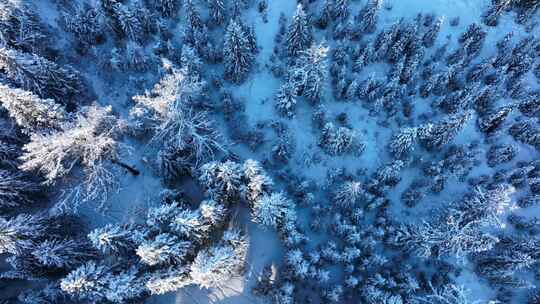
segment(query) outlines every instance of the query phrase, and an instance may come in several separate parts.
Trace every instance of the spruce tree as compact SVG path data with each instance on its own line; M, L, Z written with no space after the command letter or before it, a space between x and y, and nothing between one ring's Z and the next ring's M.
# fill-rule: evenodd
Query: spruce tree
M79 74L69 67L61 67L54 63L44 58L34 54L29 54L10 49L2 48L0 51L0 69L3 70L8 80L17 86L25 90L32 91L42 98L53 98L60 103L66 105L71 105L75 104L74 97L83 91Z
M223 54L225 65L225 77L238 84L244 80L249 72L254 62L254 57L250 49L249 42L247 39L246 34L240 25L233 20L228 26L225 34L225 38Z
M466 112L463 114L458 114L450 116L437 123L433 124L429 123L421 126L418 130L418 137L423 145L428 149L439 149L454 139L465 126L471 117L471 112Z
M224 23L226 11L225 10L225 5L223 0L208 0L209 11L210 17L211 22L215 25L220 25Z
M298 4L297 9L294 16L291 24L288 31L287 38L287 49L289 56L295 56L301 51L307 49L311 45L312 37L310 26L308 23L306 15L301 4Z
M15 120L17 124L25 133L40 132L47 132L59 128L60 124L65 120L67 115L63 107L51 99L42 99L31 92L20 89L13 88L5 85L0 85L0 101L11 117Z

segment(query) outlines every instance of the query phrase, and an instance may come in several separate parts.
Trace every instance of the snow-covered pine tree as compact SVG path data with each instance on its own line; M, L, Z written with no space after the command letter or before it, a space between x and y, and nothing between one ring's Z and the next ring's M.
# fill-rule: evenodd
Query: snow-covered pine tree
M188 241L183 241L171 234L165 233L161 233L151 239L147 240L140 244L136 251L142 263L149 265L149 266L162 265L181 264L184 260L185 256L189 253L192 247L192 243Z
M150 274L147 282L145 287L149 290L150 294L155 295L159 295L175 291L179 289L187 286L193 284L192 280L189 276L189 267L170 267L172 268L161 269L157 271Z
M287 35L287 51L290 56L294 57L300 52L310 47L313 39L311 29L307 19L306 13L304 11L302 4L298 4L296 11L290 26L289 27Z
M225 37L223 54L225 65L225 77L236 83L240 83L245 79L251 68L254 62L254 57L244 30L236 21L232 20L229 24L226 30Z
M452 141L465 126L472 116L470 110L462 114L458 114L449 116L439 122L434 124L430 123L425 124L419 127L418 132L418 137L421 143L428 149L438 149Z
M349 0L334 0L333 11L333 15L338 21L343 22L348 18L349 14Z
M264 195L254 202L252 209L252 218L254 222L266 226L276 229L280 228L288 218L295 217L295 207L293 202L286 198L282 192L275 192L273 193Z
M154 3L154 7L160 12L162 16L173 18L171 17L176 17L179 7L179 1L177 0L153 0Z
M511 6L513 1L511 0L497 0L492 2L492 4L490 8L484 13L483 17L483 21L486 25L491 26L496 26L498 22L499 17Z
M489 134L497 131L500 127L505 121L508 116L512 111L512 107L503 107L498 109L491 114L482 116L477 119L479 129L483 132Z
M378 20L378 15L380 8L381 10L383 0L369 0L365 7L364 7L356 17L356 21L360 23L360 30L365 33L372 33L375 31Z
M89 261L70 273L60 281L60 287L65 293L78 300L87 300L95 302L104 301L107 289L107 284L110 277L110 270L105 266L96 264L94 261Z
M441 29L442 25L444 21L444 17L439 17L428 29L424 34L422 38L422 42L424 46L428 48L433 46Z
M223 235L221 241L217 244L202 250L198 253L190 267L190 275L193 283L198 285L202 288L211 288L222 287L229 280L240 273L244 266L248 245L246 237L242 235L240 231L230 227Z
M319 27L325 29L333 18L334 12L334 0L325 0L324 4L321 10L321 13L317 21L318 28Z
M15 88L0 84L0 102L17 124L25 133L40 132L46 133L54 129L58 129L61 123L66 119L67 115L64 108L51 99L42 99L31 92Z
M244 176L247 181L247 185L244 189L244 197L248 203L253 204L262 196L271 193L274 184L271 178L265 173L263 169L258 162L251 159L249 159L244 162L243 166Z
M136 300L145 294L146 290L144 284L147 278L136 268L138 267L134 266L117 274L109 276L105 293L105 299L114 303L127 303L125 302Z
M34 92L42 98L53 98L57 101L63 104L76 104L74 100L76 94L81 93L82 88L79 74L69 67L61 67L54 63L44 58L34 54L28 54L13 50L2 48L0 50L0 67L4 72L8 80L22 89Z
M225 7L224 0L208 0L209 11L210 17L212 24L217 25L222 25L225 19L226 12Z
M289 78L292 83L300 95L304 96L313 103L319 102L322 96L323 84L327 76L326 65L326 58L328 53L328 49L323 42L321 45L312 44L312 46L306 50L301 52L290 72Z
M33 246L31 253L40 265L51 268L71 269L80 265L89 259L95 257L95 252L90 247L88 243L84 241L71 239L48 239Z
M415 144L418 133L417 128L412 128L408 127L402 129L396 134L392 137L388 145L389 151L398 157L404 156L411 152L414 148L414 144Z
M190 27L195 28L202 28L203 26L203 22L200 15L199 11L196 5L193 0L185 0L184 4L185 10L189 24Z
M515 123L510 127L509 132L516 140L530 145L534 147L540 151L540 127L535 121L528 119L530 120L523 120Z
M275 106L279 113L290 118L294 117L297 100L296 89L286 81L280 88L274 99L275 99Z
M44 49L47 44L47 38L51 36L46 34L45 27L41 24L38 14L36 14L37 10L30 2L23 2L8 0L1 1L0 10L0 47L13 48L28 52L32 52Z
M365 145L359 141L357 133L353 130L346 127L336 127L333 123L329 122L323 128L319 142L319 145L328 153L332 155L342 155L346 153L361 153L365 149Z
M63 24L67 32L73 34L74 36L81 45L81 50L83 50L87 47L96 44L101 39L104 34L104 21L103 21L99 11L95 8L86 3L75 7L74 11L65 11L61 13Z
M128 38L135 41L142 41L144 36L144 32L143 25L141 21L141 17L135 7L131 5L127 4L118 4L114 6L115 19L116 19L123 34Z
M136 240L133 238L137 235L135 227L128 225L116 225L108 224L103 227L92 230L88 235L88 237L93 247L104 254L118 254L120 255L135 249L136 245Z
M242 184L242 178L243 174L242 170L242 166L237 163L231 161L227 161L222 163L216 162L211 162L206 164L201 167L201 172L199 176L199 181L205 188L208 195L217 200L226 204L234 203L235 199L239 198Z
M39 192L40 188L39 184L28 177L21 173L0 169L0 210L12 210L19 206L28 204L33 201L33 195L35 195Z
M39 215L20 214L9 219L0 217L0 254L8 253L16 255L29 250L32 248L36 241L43 237L44 234L47 230L47 218Z
M347 209L357 207L361 200L366 197L366 193L364 187L361 182L353 181L346 181L336 190L333 196L333 202L338 206Z
M109 193L117 189L117 178L113 170L113 163L129 170L134 174L139 174L136 170L122 163L120 159L121 151L126 147L117 140L121 132L121 126L118 120L112 113L111 107L101 108L95 105L86 107L76 114L75 119L62 124L60 130L45 134L32 134L30 142L23 146L24 153L21 157L23 164L19 167L26 171L36 171L44 174L47 184L54 184L60 179L70 174L76 166L80 166L84 172L82 184L74 187L55 207L75 211L81 204L90 201L96 201L102 206L106 200Z
M499 145L494 145L490 147L486 154L487 160L488 165L492 167L500 164L508 162L512 160L516 157L519 150L518 146L510 144L503 144Z

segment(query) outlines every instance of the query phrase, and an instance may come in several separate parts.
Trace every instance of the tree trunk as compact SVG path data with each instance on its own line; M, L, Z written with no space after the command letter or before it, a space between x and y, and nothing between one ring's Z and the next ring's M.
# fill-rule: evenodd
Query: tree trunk
M136 169L136 168L126 164L126 163L123 162L118 160L115 160L111 161L115 164L116 164L130 172L132 175L136 176L140 175L140 171Z

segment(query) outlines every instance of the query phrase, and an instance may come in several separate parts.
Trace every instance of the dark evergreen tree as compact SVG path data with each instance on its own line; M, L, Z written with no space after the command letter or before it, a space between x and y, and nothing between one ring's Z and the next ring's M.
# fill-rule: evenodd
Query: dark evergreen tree
M225 5L223 0L208 0L208 4L210 12L210 19L212 23L216 25L220 25L224 23L226 13L225 9Z
M356 19L359 24L360 30L365 33L372 33L375 31L378 20L378 13L382 6L382 0L369 0L365 7L362 9Z

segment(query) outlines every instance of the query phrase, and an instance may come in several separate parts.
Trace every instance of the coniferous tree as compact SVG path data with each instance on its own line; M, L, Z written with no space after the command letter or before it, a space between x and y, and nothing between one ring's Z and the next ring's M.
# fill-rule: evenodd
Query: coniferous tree
M335 2L333 7L334 19L335 17L338 21L342 22L348 18L349 14L349 5L348 0L335 0Z
M31 92L20 89L13 88L5 85L0 85L0 101L4 107L8 110L10 116L15 120L18 125L25 133L38 132L47 132L59 128L60 124L66 119L67 115L63 107L51 99L42 99Z
M92 261L90 261L71 272L68 276L61 280L60 286L63 291L76 299L94 301L101 301L105 299L107 284L110 274L109 270L104 266L99 265Z
M423 36L422 38L422 42L424 46L428 48L433 46L441 29L441 27L444 21L444 17L440 17L431 25Z
M149 240L143 242L136 250L137 255L140 257L142 263L152 266L162 264L166 265L178 263L181 263L190 250L192 246L191 242L179 240L176 236L166 233L162 233Z
M297 100L296 91L294 87L287 83L281 86L278 92L275 97L275 106L278 112L290 118L294 116Z
M77 40L81 45L81 51L86 47L96 44L99 40L103 38L104 32L104 23L100 14L99 10L86 3L77 7L72 11L62 12L62 19L66 30L70 33L74 35Z
M359 23L360 30L365 33L374 33L378 20L378 13L382 5L382 0L370 0L366 5L360 12L356 18Z
M328 49L324 44L319 45L313 45L308 49L300 53L300 55L290 73L290 80L298 92L298 94L304 96L314 103L319 102L322 96L323 83L326 78L326 60Z
M306 49L311 45L312 41L312 35L310 27L308 23L306 15L301 4L298 4L297 9L294 16L291 24L288 31L287 38L287 49L289 56L296 56L300 52Z
M465 126L471 116L471 112L466 112L463 114L459 114L450 116L435 124L429 123L421 126L418 131L418 137L423 145L428 149L438 149L452 141Z
M195 284L199 285L202 288L210 288L223 286L223 284L234 276L239 274L244 265L247 251L247 241L240 231L233 228L225 231L221 240L218 244L202 250L198 253L190 267L190 276Z
M0 218L0 254L6 253L17 254L30 250L38 239L42 238L44 233L47 231L47 218L42 216L36 215L36 216L25 214L21 214L8 219L4 218Z
M6 170L0 169L0 209L8 210L23 205L30 204L33 200L32 196L37 194L40 189L39 184L23 174Z
M223 0L208 0L208 4L210 12L210 19L212 23L216 25L220 25L224 23L226 11L225 10L225 4Z
M34 92L42 98L53 98L63 104L75 104L73 99L77 93L81 93L82 88L79 74L69 67L61 67L54 63L44 58L34 54L31 55L13 50L2 48L0 51L0 67L4 72L9 80L22 89Z
M512 2L512 0L495 0L497 1L493 1L492 5L485 13L483 17L483 20L486 25L491 26L496 26L498 22L499 17L511 6Z
M290 200L286 198L284 194L280 192L275 192L268 195L264 195L254 202L252 209L253 222L276 229L283 225L287 220L287 219L295 216L294 204Z
M179 1L177 0L152 0L154 1L154 5L159 12L165 17L175 17L177 14L179 7Z
M225 65L225 77L236 83L240 83L245 79L251 68L254 62L254 57L250 48L249 43L244 30L239 24L232 20L228 26L225 34L225 38L223 54Z
M33 52L43 49L47 44L47 34L44 27L41 23L35 7L28 2L23 2L8 0L1 1L0 12L0 47L13 48L26 52Z
M91 106L82 109L76 116L74 121L69 121L62 124L60 130L46 134L32 134L30 142L23 146L24 154L20 157L23 162L21 169L28 171L36 171L44 174L47 184L55 184L59 179L67 176L74 170L75 166L81 166L84 174L82 184L73 188L58 204L57 208L73 211L82 203L95 200L101 205L106 201L109 193L117 189L117 179L112 165L117 164L135 174L139 174L136 170L121 162L120 157L121 150L125 148L117 139L121 132L118 120L112 113L111 107L103 108Z

